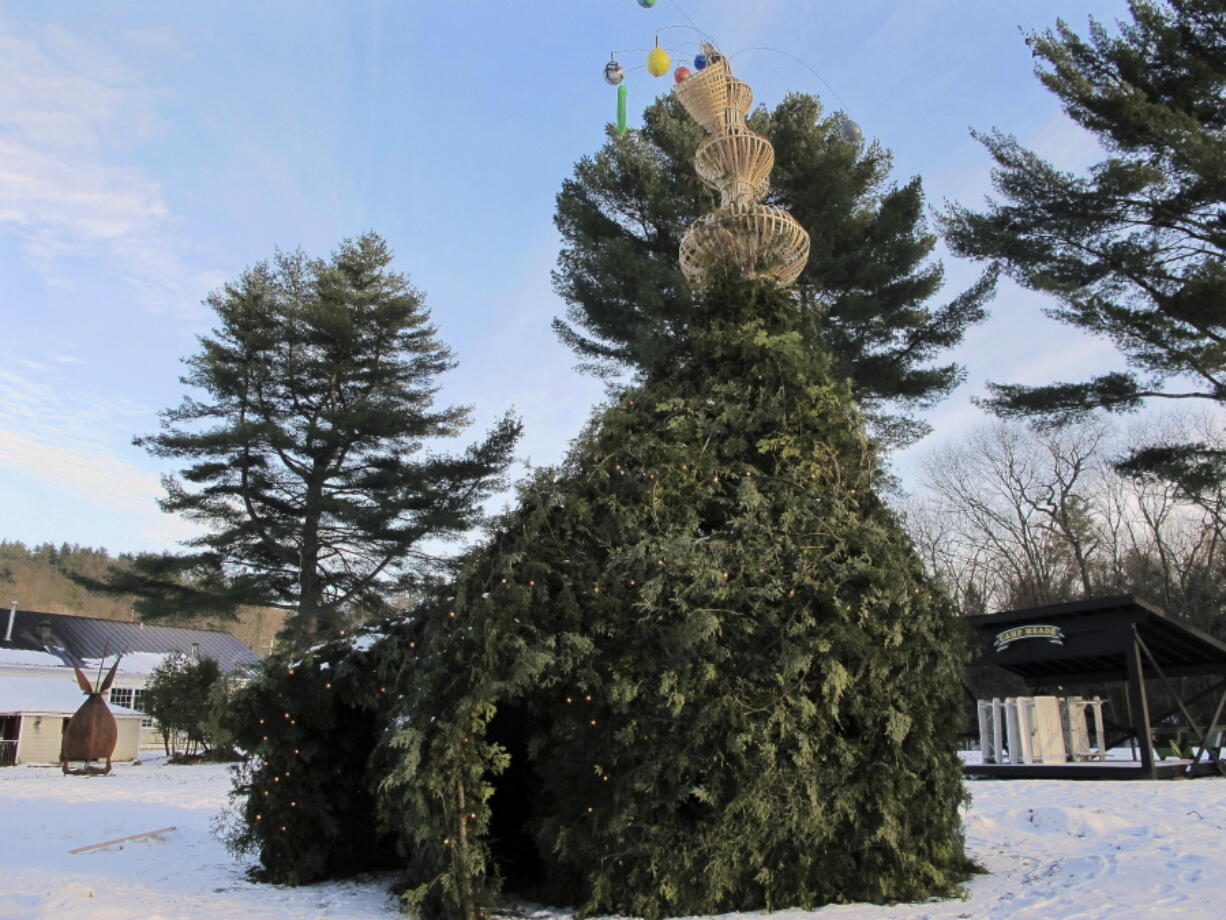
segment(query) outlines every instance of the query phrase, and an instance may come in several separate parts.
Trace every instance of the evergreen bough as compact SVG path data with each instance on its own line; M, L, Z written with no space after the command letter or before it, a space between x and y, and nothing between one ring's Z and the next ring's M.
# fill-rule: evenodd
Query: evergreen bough
M392 691L379 665L385 646L407 640L415 625L409 619L388 630L379 645L340 635L298 658L274 657L266 660L256 679L235 694L226 721L237 745L249 754L249 760L236 768L227 844L235 854L255 854L260 864L253 874L261 881L298 885L396 865L396 838L376 833L374 779L369 773L369 758L383 729Z

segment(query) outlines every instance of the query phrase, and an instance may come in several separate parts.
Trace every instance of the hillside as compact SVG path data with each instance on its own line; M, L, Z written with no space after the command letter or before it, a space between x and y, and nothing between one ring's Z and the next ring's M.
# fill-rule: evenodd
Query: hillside
M20 542L0 540L0 606L7 607L14 601L22 609L134 622L133 598L129 596L111 596L92 593L69 579L67 572L95 578L102 578L112 565L125 565L127 557L110 555L106 550L67 544L45 544L29 547ZM262 657L268 653L270 640L280 631L285 615L283 611L270 608L243 608L237 621L198 619L178 621L164 621L164 625L179 625L226 630Z

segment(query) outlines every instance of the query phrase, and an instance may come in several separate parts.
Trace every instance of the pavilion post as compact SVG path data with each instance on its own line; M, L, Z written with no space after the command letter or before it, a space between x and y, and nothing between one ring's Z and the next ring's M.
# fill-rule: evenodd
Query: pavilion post
M1138 637L1135 624L1131 624L1125 646L1125 653L1127 668L1127 691L1133 723L1133 728L1140 751L1142 770L1149 778L1157 778L1153 754L1152 740L1144 673Z

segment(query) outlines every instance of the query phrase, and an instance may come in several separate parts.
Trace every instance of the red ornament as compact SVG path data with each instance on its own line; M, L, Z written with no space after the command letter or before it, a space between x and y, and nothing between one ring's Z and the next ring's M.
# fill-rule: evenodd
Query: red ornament
M680 66L675 69L674 74L675 82L679 84L689 78L691 74L690 69L684 66Z

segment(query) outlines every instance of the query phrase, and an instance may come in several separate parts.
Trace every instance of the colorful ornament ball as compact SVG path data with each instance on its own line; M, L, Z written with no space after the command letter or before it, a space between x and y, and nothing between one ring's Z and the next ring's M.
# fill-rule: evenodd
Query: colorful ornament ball
M657 0L638 0L638 6L645 8L650 8L656 5Z
M703 54L699 54L694 59L694 66L696 70L701 70L705 69L708 63L707 57Z
M658 77L668 72L671 62L668 53L662 48L656 47L651 50L647 57L647 69L651 75Z
M691 71L686 66L678 66L674 72L674 78L676 83L682 83L691 76Z
M621 84L624 78L624 72L622 67L617 61L611 61L605 65L604 72L604 78L607 83L615 86Z

